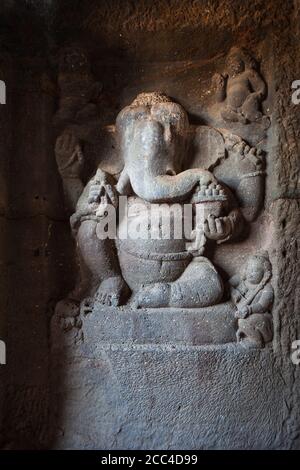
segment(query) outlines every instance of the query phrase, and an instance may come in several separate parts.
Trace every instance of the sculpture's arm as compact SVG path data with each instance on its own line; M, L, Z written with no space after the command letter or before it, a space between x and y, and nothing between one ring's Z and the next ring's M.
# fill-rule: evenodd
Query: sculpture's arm
M271 308L273 301L274 295L272 286L270 284L265 286L262 292L259 300L249 305L242 305L240 309L238 305L238 309L235 314L236 318L246 318L253 314L266 313Z
M236 274L230 278L228 282L229 286L229 290L230 296L233 302L236 304L240 301L242 297L240 292L238 289L238 287L241 281L241 279L239 274Z
M82 219L86 217L96 217L96 211L99 204L92 204L88 202L90 192L91 184L91 180L86 186L83 191L79 199L76 207L76 211L74 212L70 218L70 223L72 231L76 233L80 225Z
M239 285L240 281L240 275L238 274L233 275L228 281L229 283L232 287L237 287Z
M218 73L215 73L212 79L212 85L215 92L216 101L219 102L223 102L226 98L226 87L227 75L224 76Z
M245 220L240 209L236 208L231 210L228 216L229 222L230 220L231 229L229 234L226 238L219 241L219 243L222 243L228 240L231 240L236 239L240 236L244 229L245 225Z
M207 238L215 241L219 244L223 243L227 241L238 237L242 232L244 228L244 219L241 212L238 208L231 210L227 216L221 217L208 216L204 223L204 232Z
M217 183L217 181L209 171L202 169L190 169L173 176L167 175L160 175L155 177L154 182L156 189L157 196L153 193L153 203L155 199L160 200L164 200L167 202L171 202L174 200L184 198L192 192L196 185L207 186L211 183Z
M97 220L103 216L108 204L110 204L116 208L118 204L118 201L113 182L112 177L99 168L93 178L89 181L77 203L76 212L71 216L70 220L72 231L77 231L82 219L92 219Z
M164 202L168 203L180 200L184 200L193 190L198 185L204 185L206 186L212 182L216 182L216 180L212 174L208 171L200 169L189 169L174 176L164 175L151 176L150 174L142 176L137 174L129 180L135 193L140 197L152 203L160 202Z
M257 217L263 203L264 195L264 156L263 152L255 147L251 147L243 141L238 141L234 142L225 136L227 140L226 145L227 150L230 156L235 173L234 178L230 177L228 183L235 193L235 197L239 203L243 216L246 221L251 222ZM217 172L218 179L222 181L223 177L221 172ZM227 184L227 179L224 180Z
M57 138L55 146L55 154L58 170L62 179L63 185L65 205L68 211L74 211L78 200L84 188L81 178L81 173L84 163L84 159L80 144L75 136L72 132L65 132Z
M263 100L266 96L267 92L267 88L266 84L262 78L256 71L252 70L251 70L248 75L248 79L253 90L258 99Z
M266 285L261 293L261 295L259 301L254 303L250 306L250 310L252 314L255 313L263 313L269 310L272 305L274 297L273 287L269 284L270 285Z

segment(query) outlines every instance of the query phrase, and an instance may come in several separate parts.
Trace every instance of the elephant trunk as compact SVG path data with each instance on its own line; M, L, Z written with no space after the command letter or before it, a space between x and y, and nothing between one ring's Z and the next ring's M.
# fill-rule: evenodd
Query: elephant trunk
M176 175L172 175L174 172L174 162L175 156L170 145L166 146L164 135L164 127L156 121L149 119L136 123L133 133L133 138L126 151L125 167L121 176L120 181L124 181L128 179L135 194L146 201L153 202L173 202L185 199L199 182L203 176L207 177L209 173L204 170L196 169L187 170ZM116 188L121 192L121 184Z

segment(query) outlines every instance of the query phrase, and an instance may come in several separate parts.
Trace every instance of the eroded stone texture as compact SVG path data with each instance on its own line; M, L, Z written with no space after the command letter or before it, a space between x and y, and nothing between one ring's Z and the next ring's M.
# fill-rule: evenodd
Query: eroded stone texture
M5 127L2 135L6 149L11 146L4 163L5 181L3 215L1 242L5 246L3 286L7 293L4 297L10 355L6 378L6 398L1 445L6 448L268 448L299 448L299 368L290 361L291 342L300 336L298 275L299 267L299 108L291 103L291 82L299 77L299 8L297 2L233 1L199 2L162 0L133 2L116 0L104 2L75 2L72 11L68 2L3 2L4 44L12 55L14 100L6 108L15 124ZM79 301L87 295L77 291L74 317L64 307L54 316L54 305L76 285L75 276L79 269L66 214L63 209L63 190L55 160L55 141L62 136L57 149L71 150L84 187L96 175L98 166L109 175L103 186L115 185L125 164L120 158L114 125L117 115L141 93L156 90L170 96L187 111L191 125L187 137L188 148L182 170L201 168L213 174L234 193L248 230L237 238L215 246L207 255L225 286L254 253L268 250L272 269L274 339L263 349L250 350L237 343L220 344L235 339L236 323L228 330L223 326L227 314L222 310L219 323L209 320L197 335L197 329L213 310L217 316L219 305L192 314L196 334L188 328L188 308L177 320L175 311L168 311L176 322L168 331L169 317L163 325L161 338L154 324L163 322L167 312L121 307L113 309L99 305L107 291L100 294L92 312L87 298L78 316ZM260 65L258 73L268 87L258 110L270 119L270 128L256 123L219 123L213 111L215 96L211 81L213 74L225 72L228 53L235 46L246 48ZM98 119L85 118L66 133L64 124L59 130L52 128L53 119L61 107L62 87L57 84L59 51L75 44L87 52L91 66L90 83L104 83L101 93L83 105L96 104ZM254 187L239 185L239 171L251 176ZM71 191L81 192L82 187L72 180ZM50 382L48 371L50 347L52 363ZM121 284L122 295L127 302L128 292ZM77 176L68 165L67 177ZM225 288L221 305L229 298ZM85 160L84 169L80 167L81 154ZM88 236L81 241L85 244L92 238ZM96 187L90 196L97 197ZM237 161L244 164L236 170Z
M84 295L91 298L96 310L99 303L113 308L127 303L135 308L160 308L165 307L198 308L216 305L226 298L222 278L209 258L214 243L220 244L241 238L244 229L257 217L264 197L264 159L262 153L255 148L251 148L239 137L225 132L216 155L211 157L215 161L212 172L201 166L201 159L195 167L198 150L196 145L196 156L187 154L187 141L195 137L189 125L187 112L179 105L160 92L140 93L131 104L123 109L117 116L116 126L119 143L119 157L124 166L117 182L99 166L96 173L83 190L71 220L71 226L77 242L81 267L81 277L78 284L65 301L58 303L56 314L64 317L79 314L79 302L84 302ZM56 153L66 153L68 159L72 162L73 147L68 140ZM229 161L235 158L234 170L227 166L227 173L222 168L225 160ZM209 134L208 141L218 135L209 132L213 129L203 127L200 132ZM110 233L110 213L115 220L113 227L118 229L118 233ZM249 282L255 284L260 282L264 275L260 273L257 279ZM164 233L164 221L168 220L169 233ZM110 239L100 230L107 225ZM126 201L125 215L122 211L122 196ZM132 232L135 226L142 226L144 231ZM195 168L189 168L187 162L191 157ZM184 212L189 205L190 215ZM77 168L77 160L71 164ZM207 153L212 152L208 145Z
M109 337L107 341L99 340L99 328L92 322L87 322L86 336L83 343L71 346L68 351L59 349L53 351L55 368L54 381L56 385L55 418L53 424L54 445L59 448L120 449L276 449L289 447L281 434L281 423L287 419L289 412L284 403L284 393L285 385L280 369L274 366L274 356L270 349L251 351L232 345L198 347L176 344L135 344L131 342L122 343ZM254 422L256 432L252 432ZM63 354L65 362L60 361ZM68 394L64 394L67 386Z
M246 49L234 47L230 50L226 63L227 67L226 73L220 74L213 75L213 85L215 89L215 96L219 109L220 117L227 122L238 122L242 124L247 124L256 122L260 124L264 127L269 127L269 119L262 114L261 109L261 103L266 98L267 92L267 86L260 74L258 70L258 66L255 60Z

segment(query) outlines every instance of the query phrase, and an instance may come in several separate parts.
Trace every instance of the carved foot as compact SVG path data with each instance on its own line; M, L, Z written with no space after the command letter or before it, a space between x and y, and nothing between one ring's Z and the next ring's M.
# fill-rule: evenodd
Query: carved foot
M103 280L100 285L95 295L95 302L103 305L115 307L124 304L129 296L130 292L129 288L124 280L121 276L116 276Z
M223 284L219 275L211 262L204 257L198 257L193 259L179 279L170 283L157 283L142 287L135 296L132 303L138 308L157 308L161 307L188 308L198 308L216 305L221 300L223 293Z
M151 285L142 287L136 295L133 301L134 306L137 308L150 308L167 307L169 303L171 288L170 284L160 283L156 283Z

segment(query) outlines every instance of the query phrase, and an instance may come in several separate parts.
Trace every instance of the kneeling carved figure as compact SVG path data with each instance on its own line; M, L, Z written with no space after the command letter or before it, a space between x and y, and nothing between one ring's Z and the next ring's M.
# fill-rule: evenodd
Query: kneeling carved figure
M231 290L231 297L237 308L236 315L238 319L237 341L248 347L261 347L272 340L273 336L273 332L272 317L270 312L273 302L274 293L270 281L272 274L272 267L266 252L250 257L242 274L233 276L230 280Z

